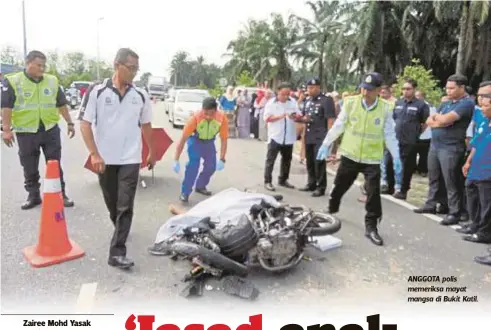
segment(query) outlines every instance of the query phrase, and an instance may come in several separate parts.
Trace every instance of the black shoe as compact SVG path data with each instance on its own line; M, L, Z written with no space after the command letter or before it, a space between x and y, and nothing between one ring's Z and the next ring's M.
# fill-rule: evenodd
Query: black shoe
M476 234L467 235L462 238L466 241L467 241L475 243L479 243L490 244L491 242L491 238L483 236L482 234L474 233Z
M212 192L207 190L206 188L199 188L201 189L196 188L195 191L197 193L207 196L211 196L212 194Z
M266 190L270 191L274 191L272 192L276 191L275 187L270 183L266 183L264 186Z
M278 184L279 186L291 189L294 189L295 187L287 181L283 182Z
M486 255L488 256L478 256L474 257L474 261L480 264L487 265L487 266L491 266L491 255Z
M27 201L22 204L21 207L22 210L28 210L33 208L37 206L42 204L42 201L40 197L36 197L32 198L28 198Z
M436 214L436 208L428 206L424 206L413 210L414 213L421 214Z
M179 197L179 200L184 203L187 203L189 200L189 196L182 193Z
M407 194L405 193L403 193L399 191L395 192L397 193L394 193L393 197L400 200L406 200L407 198Z
M113 257L109 257L108 264L111 266L116 267L122 269L128 269L134 266L134 262L126 257L124 256L111 256Z
M74 201L69 198L69 197L65 195L64 197L63 195L64 207L70 208L68 207L74 207Z
M446 226L455 225L459 223L460 217L459 217L452 215L446 215L442 221L441 220L440 224Z
M304 187L299 189L299 191L306 192L312 192L316 190L315 186L310 186L308 185Z
M365 234L366 237L374 244L378 246L382 246L384 244L383 240L378 233L378 231L376 230L367 230Z
M462 234L464 234L468 235L475 234L477 231L474 227L470 226L466 226L461 228L460 228L455 231Z
M468 214L464 214L460 216L460 222L468 222L469 220L469 216Z
M329 208L325 208L327 209L322 210L322 212L330 215L334 215L338 213L340 211L338 210L334 210Z
M320 197L325 195L325 191L315 190L317 191L315 191L310 195L313 197Z

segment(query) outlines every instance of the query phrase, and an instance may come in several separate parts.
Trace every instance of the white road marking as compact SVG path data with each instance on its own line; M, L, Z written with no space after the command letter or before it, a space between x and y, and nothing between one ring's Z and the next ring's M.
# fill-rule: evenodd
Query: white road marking
M76 310L77 313L86 314L91 314L95 298L97 287L97 282L94 283L87 283L82 285L80 291L77 301Z
M412 211L413 210L417 208L413 205L405 201L397 199L389 195L381 195L381 197L405 208ZM436 215L430 214L420 214L423 216L438 223L439 223L443 220L442 217ZM331 175L331 176L335 176L336 172L330 169L327 169L327 173ZM459 225L455 225L451 226L448 226L453 229L458 229L462 227ZM300 158L298 154L294 153L293 158L300 160ZM355 180L355 185L359 187L360 186L361 186L360 182L356 181Z

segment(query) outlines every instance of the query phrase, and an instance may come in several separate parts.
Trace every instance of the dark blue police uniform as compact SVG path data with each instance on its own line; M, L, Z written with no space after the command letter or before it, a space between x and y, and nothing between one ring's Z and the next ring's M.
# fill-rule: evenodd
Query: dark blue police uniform
M305 148L306 162L308 174L308 184L300 191L313 191L312 197L324 196L327 186L326 163L325 159L320 161L316 159L318 151L323 142L328 131L328 119L336 119L336 114L334 100L330 97L320 94L309 97L306 101L303 111L303 115L307 118L305 132ZM307 85L320 85L320 79L312 79L307 82Z
M395 130L400 149L400 155L403 167L403 175L401 188L401 192L404 198L409 190L412 177L416 169L417 163L417 146L419 138L422 132L422 128L429 116L429 107L424 101L414 98L410 100L404 99L400 99L396 102L393 115L396 125Z

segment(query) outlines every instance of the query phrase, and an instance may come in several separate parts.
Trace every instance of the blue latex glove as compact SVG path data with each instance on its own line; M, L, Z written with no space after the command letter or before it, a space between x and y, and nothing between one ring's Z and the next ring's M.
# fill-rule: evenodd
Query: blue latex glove
M324 144L322 144L318 151L316 160L325 160L328 156L329 148Z
M180 171L180 165L179 161L175 161L172 168L175 173L179 173Z
M221 160L220 159L217 163L216 168L217 171L220 171L224 169L225 165L223 161Z

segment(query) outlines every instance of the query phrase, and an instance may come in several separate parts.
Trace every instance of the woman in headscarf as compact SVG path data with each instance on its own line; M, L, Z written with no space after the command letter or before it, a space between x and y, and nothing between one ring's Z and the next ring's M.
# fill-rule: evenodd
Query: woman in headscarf
M258 113L259 123L259 140L267 142L268 138L267 133L267 124L264 120L263 116L264 110L265 105L274 97L274 95L273 91L269 89L265 91L264 97L262 97L258 103L257 99L256 102L258 104L257 108L259 109Z
M230 85L226 90L226 91L219 99L218 105L221 110L224 111L227 117L229 125L229 137L233 138L237 136L236 132L235 117L235 111L237 104L237 100L233 93L234 88Z
M237 113L237 122L238 138L245 139L250 138L250 112L251 98L248 93L248 89L244 89L240 95L237 100L237 104L238 108Z

